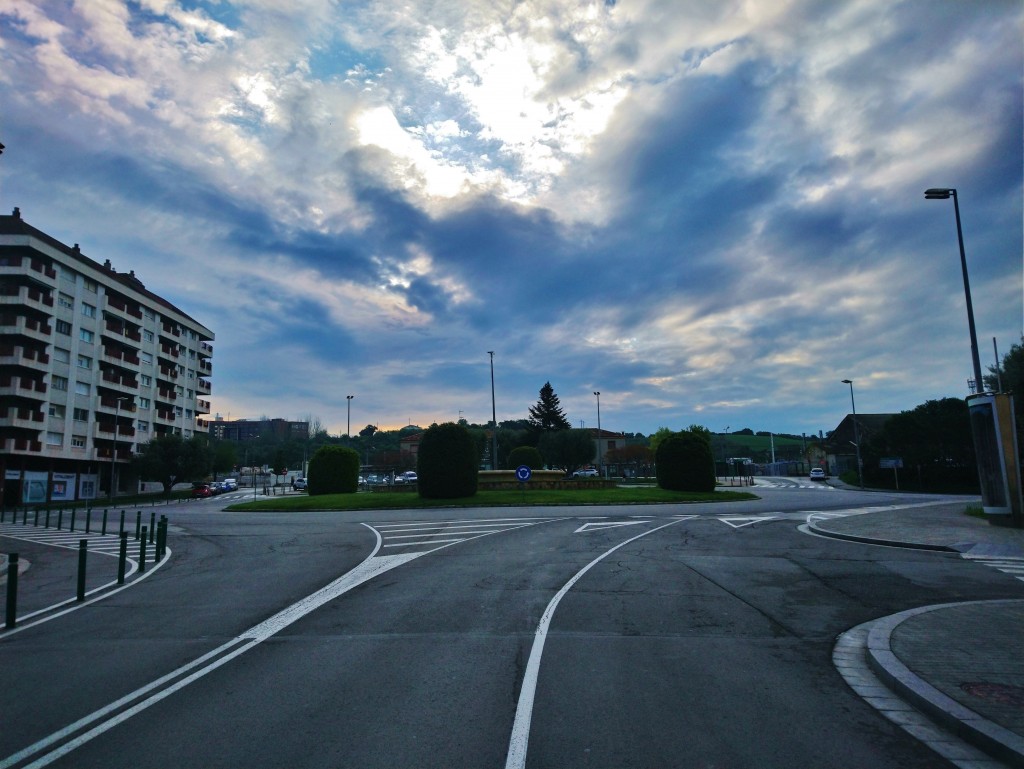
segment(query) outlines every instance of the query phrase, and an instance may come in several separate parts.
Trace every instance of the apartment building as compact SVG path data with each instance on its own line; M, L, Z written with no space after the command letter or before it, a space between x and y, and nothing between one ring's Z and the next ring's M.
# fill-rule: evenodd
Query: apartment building
M25 222L17 207L10 216L0 216L0 475L3 479L0 501L5 507L107 497L111 489L124 492L131 477L125 469L140 445L159 435L179 433L186 439L207 431L214 333L166 300L146 289L134 272L117 272L108 260L101 264L85 256L77 244L69 247Z

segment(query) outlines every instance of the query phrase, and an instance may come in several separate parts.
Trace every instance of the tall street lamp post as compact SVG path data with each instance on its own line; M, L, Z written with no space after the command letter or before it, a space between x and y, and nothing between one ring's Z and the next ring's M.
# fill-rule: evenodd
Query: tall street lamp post
M494 357L494 351L488 351L490 358L491 393L492 397L492 446L491 467L492 471L497 469L497 428L495 398L494 373L493 359Z
M592 393L596 396L597 402L597 445L598 465L599 475L603 478L603 458L602 454L600 405L600 391L595 391Z
M943 200L951 197L954 202L954 208L966 302L968 318L975 383L975 392L980 393L985 391L981 370L976 331L970 287L969 282L958 202L957 192L956 188L930 188L925 191L925 198L931 200Z
M347 405L347 421L346 436L350 444L351 442L351 402L355 395L346 395Z
M863 489L862 465L860 443L859 431L856 413L852 380L845 379L841 382L848 384L850 388L852 414L854 429L854 435L859 486Z

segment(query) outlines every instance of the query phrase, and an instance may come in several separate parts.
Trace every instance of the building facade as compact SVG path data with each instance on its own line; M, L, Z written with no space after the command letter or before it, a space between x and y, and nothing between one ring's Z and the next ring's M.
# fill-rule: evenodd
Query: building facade
M129 473L123 472L140 445L156 436L177 433L187 439L208 431L214 333L160 296L148 291L133 272L117 272L108 261L100 264L82 254L77 244L69 247L26 223L16 207L11 216L0 216L0 475L3 479L1 503L6 507L102 497L122 488Z
M306 441L309 437L309 423L301 421L290 421L279 418L251 420L223 420L219 416L207 424L210 435L219 440L228 440L236 442L243 442L264 439L272 439L278 441Z

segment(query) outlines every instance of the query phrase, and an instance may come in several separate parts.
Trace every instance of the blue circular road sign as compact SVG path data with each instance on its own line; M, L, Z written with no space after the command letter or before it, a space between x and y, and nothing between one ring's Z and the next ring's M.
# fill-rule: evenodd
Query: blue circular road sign
M516 469L515 473L518 481L523 482L529 481L532 475L532 472L529 466L521 465Z

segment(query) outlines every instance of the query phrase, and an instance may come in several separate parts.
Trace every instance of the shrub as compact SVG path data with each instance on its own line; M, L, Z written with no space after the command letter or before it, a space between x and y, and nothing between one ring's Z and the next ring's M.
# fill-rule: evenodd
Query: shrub
M658 486L668 490L694 492L709 492L714 490L716 485L715 470L710 442L705 436L689 431L683 431L666 437L659 443L655 457Z
M539 451L535 447L529 446L519 446L511 451L508 456L508 466L514 469L524 465L533 470L543 469L544 464L543 459Z
M349 448L338 446L322 446L313 455L309 462L307 485L308 495L313 496L340 493L353 493L357 492L360 463L359 452Z
M454 499L474 496L477 492L479 456L475 441L466 427L452 422L432 426L425 431L420 443L417 462L418 488L420 497L432 499Z

